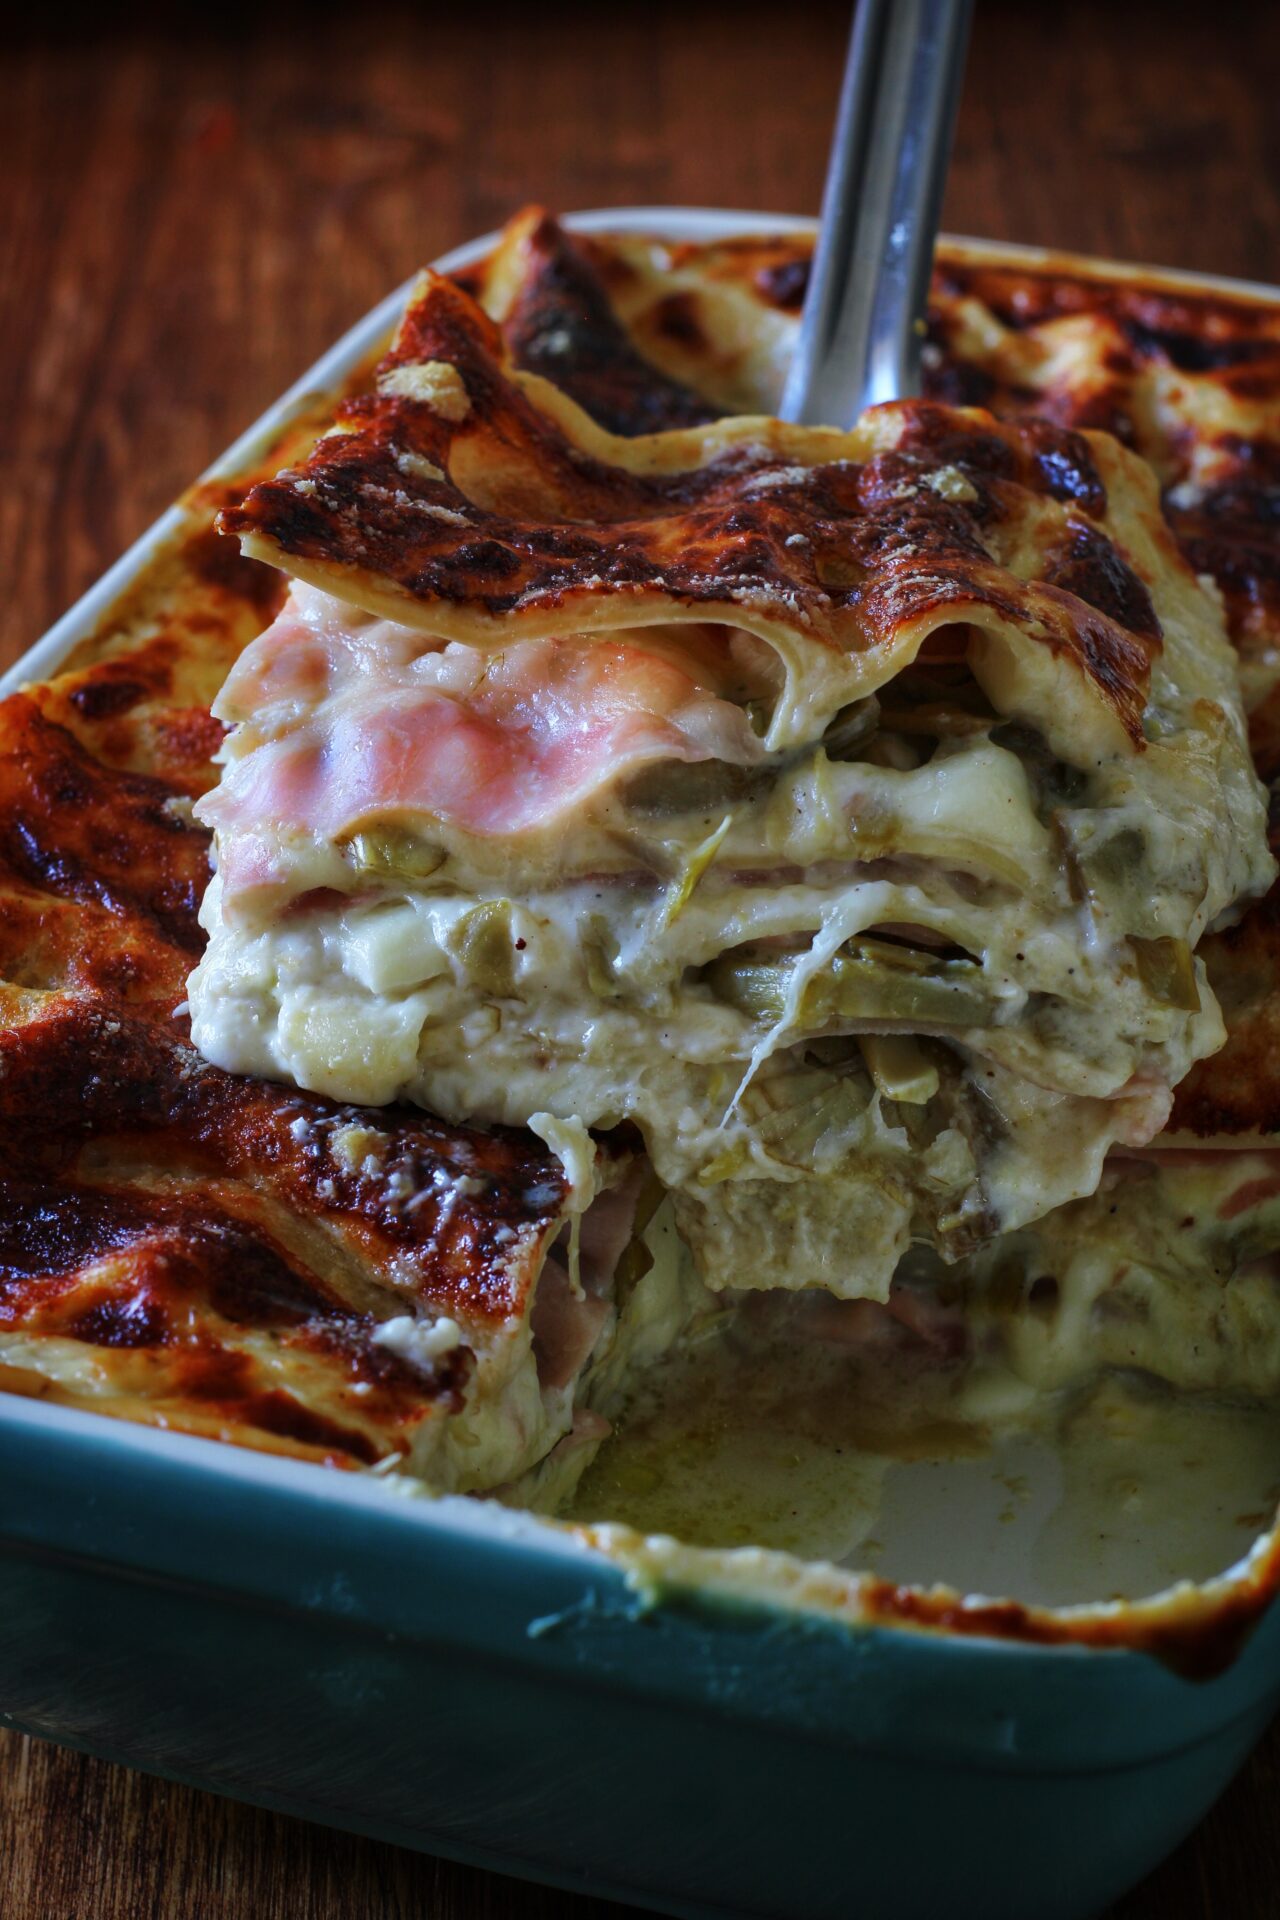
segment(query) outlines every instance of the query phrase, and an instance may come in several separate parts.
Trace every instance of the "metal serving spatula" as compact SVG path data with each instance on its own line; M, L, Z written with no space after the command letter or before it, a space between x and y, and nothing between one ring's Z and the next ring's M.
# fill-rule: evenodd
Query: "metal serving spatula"
M824 194L819 235L797 348L779 409L784 420L847 427L864 406L913 394L919 386L922 326L933 251L962 80L972 0L862 0L856 11Z

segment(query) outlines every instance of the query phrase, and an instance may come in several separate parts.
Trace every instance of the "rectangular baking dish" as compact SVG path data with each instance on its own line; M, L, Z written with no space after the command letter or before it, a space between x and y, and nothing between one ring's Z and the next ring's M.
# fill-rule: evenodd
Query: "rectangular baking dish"
M999 1609L932 1609L925 1627L872 1624L694 1582L653 1591L571 1533L486 1503L404 1497L388 1484L0 1394L0 1721L44 1737L262 1805L486 1866L684 1916L897 1916L897 1920L1079 1920L1102 1909L1180 1840L1225 1785L1280 1702L1280 1610L1258 1602L1267 1543L1223 1590L1213 1619L1223 1653L1193 1679L1133 1644L1033 1644L1004 1636ZM0 694L55 670L184 522L172 508L0 683ZM340 385L392 329L403 292L361 321L205 477L232 476L311 399ZM623 209L576 216L569 224L699 240L804 227L804 221L687 209ZM1165 282L1280 300L1268 289L1170 274ZM447 271L470 263L493 243L490 235L438 263ZM983 255L1035 263L1045 255L982 244Z

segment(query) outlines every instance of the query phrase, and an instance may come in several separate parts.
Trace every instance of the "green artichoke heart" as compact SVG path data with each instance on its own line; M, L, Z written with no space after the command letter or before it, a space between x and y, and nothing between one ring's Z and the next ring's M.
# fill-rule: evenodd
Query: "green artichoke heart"
M464 913L454 925L447 942L450 951L470 981L483 992L500 997L511 997L515 991L515 955L511 900L487 900Z
M807 1030L849 1020L892 1020L924 1025L968 1027L985 1024L991 1017L994 1002L982 983L982 966L974 960L942 958L870 937L851 941L804 984L795 1024ZM733 1007L767 1024L784 1016L795 959L724 957L710 967L707 978L715 993Z

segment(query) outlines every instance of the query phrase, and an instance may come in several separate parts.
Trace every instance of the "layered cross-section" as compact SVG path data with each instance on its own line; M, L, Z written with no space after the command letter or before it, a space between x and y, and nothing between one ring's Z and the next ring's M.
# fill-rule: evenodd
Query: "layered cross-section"
M220 787L201 804L220 869L203 908L211 943L191 982L194 1039L217 1064L367 1104L406 1098L454 1120L638 1128L704 1278L717 1287L815 1286L883 1298L903 1251L920 1242L950 1261L1094 1188L1111 1145L1142 1146L1166 1120L1174 1084L1222 1040L1221 1016L1194 950L1204 931L1267 885L1273 871L1219 608L1175 552L1148 470L1109 438L916 402L872 411L848 434L743 417L620 440L541 378L511 370L498 330L455 286L424 277L372 394L348 404L306 464L260 486L225 521L250 553L296 576L285 610L235 667L216 708L231 728Z

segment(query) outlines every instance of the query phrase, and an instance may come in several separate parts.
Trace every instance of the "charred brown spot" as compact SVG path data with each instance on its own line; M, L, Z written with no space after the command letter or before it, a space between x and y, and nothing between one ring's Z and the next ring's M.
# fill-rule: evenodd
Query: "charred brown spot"
M285 588L276 570L241 554L236 545L221 538L214 527L206 527L191 535L186 544L187 562L197 577L222 591L246 602L260 618L264 625L274 617L283 603Z
M122 1198L116 1206L108 1197L50 1190L6 1179L0 1187L0 1283L3 1287L6 1317L13 1318L14 1300L21 1297L21 1283L66 1273L121 1249L146 1225L138 1208Z
M1025 422L1024 435L1029 446L1034 467L1048 493L1058 500L1072 502L1096 518L1106 513L1107 494L1088 443L1081 434L1061 427L1049 421L1032 419Z
M170 810L174 789L148 776L109 770L93 760L68 731L46 720L27 696L17 695L0 707L0 865L15 877L55 895L98 904L122 918L143 918L174 944L194 953L204 942L195 918L208 876L208 834L184 823Z
M901 450L928 454L934 466L954 466L970 477L1013 480L1018 477L1020 464L1017 443L999 429L994 419L986 426L959 419L949 408L921 401L911 408L900 444Z
M172 634L162 631L126 653L99 660L78 674L71 673L64 682L66 700L74 715L91 724L110 721L148 703L170 696L180 664L180 646Z
M82 1307L61 1331L82 1343L110 1348L137 1349L164 1346L173 1338L173 1329L169 1316L160 1302L143 1292L124 1296L105 1294L93 1304Z
M345 1321L338 1317L313 1318L300 1326L291 1344L314 1354L328 1356L345 1366L353 1380L358 1380L389 1399L422 1396L426 1390L435 1406L454 1413L462 1409L466 1388L475 1370L475 1354L464 1344L436 1357L428 1367L410 1364L384 1345L374 1344L375 1323L368 1319Z
M803 306L810 278L811 262L807 256L765 264L756 272L754 283L761 296L771 304L785 311L799 311Z
M692 291L684 290L665 297L653 308L652 325L657 333L685 348L706 351L710 344L700 315L698 299Z
M928 398L951 406L992 408L998 387L994 376L972 363L944 358L924 366L923 391Z
M605 288L587 256L557 222L545 217L525 240L527 269L503 326L514 362L559 386L602 425L619 434L632 435L697 424L713 419L716 411L691 390L668 378L642 358L613 312Z
M68 697L75 710L87 719L98 720L121 713L150 695L151 689L143 682L125 675L108 676L104 675L87 680L71 691Z
M378 1441L354 1426L348 1425L307 1406L288 1391L276 1388L257 1394L248 1395L234 1403L234 1410L239 1420L252 1427L321 1450L333 1450L371 1466L387 1450ZM222 1397L210 1391L204 1397Z
M1073 521L1065 539L1045 555L1044 578L1050 584L1076 597L1140 638L1159 646L1163 637L1148 589L1113 543L1097 528ZM1086 645L1097 645L1096 637L1088 631L1092 623L1081 624Z

